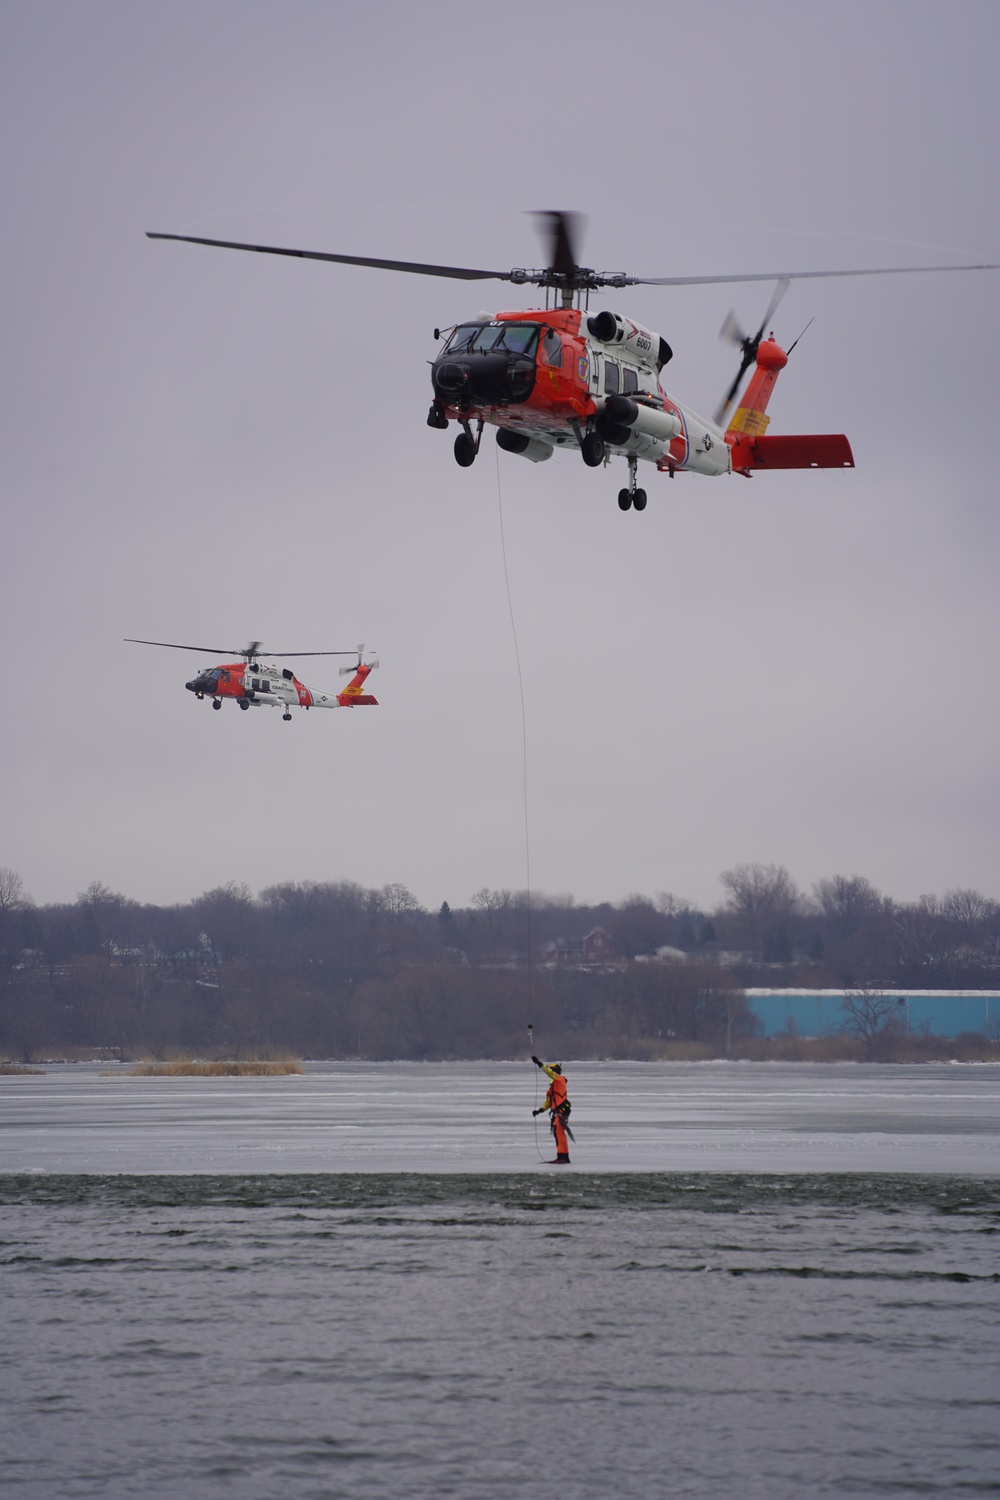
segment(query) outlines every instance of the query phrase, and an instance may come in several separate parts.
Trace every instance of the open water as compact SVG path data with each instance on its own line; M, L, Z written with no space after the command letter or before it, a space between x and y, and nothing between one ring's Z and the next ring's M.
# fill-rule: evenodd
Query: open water
M42 1078L3 1079L0 1091L0 1277L5 1309L0 1354L0 1490L23 1497L230 1497L501 1500L539 1490L578 1500L630 1497L956 1496L1000 1493L1000 1078L995 1068L788 1070L629 1068L569 1071L578 1141L571 1170L541 1167L528 1117L513 1142L466 1115L468 1070L387 1066L354 1077L365 1103L342 1100L332 1123L368 1128L372 1086L409 1099L408 1170L384 1169L383 1153L399 1146L395 1108L376 1125L365 1170L337 1160L337 1130L324 1131L326 1170L301 1169L298 1156L318 1152L291 1080L215 1080L187 1106L195 1081L102 1079L98 1070L57 1069ZM633 1127L625 1145L599 1122L612 1097L626 1110L643 1098L658 1129ZM724 1135L694 1168L666 1158L699 1149L700 1131L673 1114ZM461 1148L433 1170L446 1101ZM517 1084L524 1116L524 1070L496 1064L496 1090ZM521 1170L478 1164L491 1139L499 1159L517 1146ZM288 1170L255 1163L277 1131ZM627 1169L636 1141L658 1168ZM243 1169L212 1165L247 1144ZM969 1154L964 1172L949 1168L957 1140ZM321 1070L316 1101L341 1074ZM902 1170L871 1165L894 1153Z

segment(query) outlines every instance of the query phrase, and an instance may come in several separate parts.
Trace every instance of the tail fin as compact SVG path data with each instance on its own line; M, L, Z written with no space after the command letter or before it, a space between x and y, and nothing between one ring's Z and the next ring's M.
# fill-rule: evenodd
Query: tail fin
M779 373L787 363L787 355L771 337L760 344L757 355L757 365L743 398L726 432L726 439L732 449L732 469L747 476L751 470L769 468L854 468L853 456L847 436L827 434L766 437L766 432L770 419L766 414L766 408Z
M756 357L756 368L742 399L727 430L727 434L761 437L766 431L770 419L764 414L779 373L787 363L787 354L777 345L772 336L760 343Z
M338 695L338 704L343 707L366 706L378 706L378 699L371 695L362 693L362 688L373 667L373 663L359 663L356 673L343 691Z

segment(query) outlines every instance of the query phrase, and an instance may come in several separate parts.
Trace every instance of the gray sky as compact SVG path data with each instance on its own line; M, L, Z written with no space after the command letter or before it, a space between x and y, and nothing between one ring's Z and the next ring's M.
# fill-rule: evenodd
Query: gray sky
M3 630L7 672L0 851L38 901L71 899L95 877L144 901L183 901L226 879L404 881L425 904L464 904L479 886L525 886L520 700L502 564L493 435L471 471L455 466L450 436L426 428L433 329L479 310L532 304L526 292L148 242L146 229L498 268L543 261L528 209L566 206L588 215L584 262L646 276L1000 259L996 0L735 3L531 4L366 4L9 0L0 11L0 158L3 164ZM1000 549L995 458L1000 273L793 284L775 325L786 344L815 316L771 402L772 432L847 432L856 471L668 481L646 466L647 512L622 516L615 502L626 466L590 471L569 454L537 466L500 454L499 480L526 701L532 886L585 901L666 890L714 905L720 871L744 859L785 863L800 884L857 870L900 899L967 884L1000 895L996 562ZM378 647L377 711L321 714L213 713L182 686L202 658L122 644L124 635L237 647L256 635L274 650ZM694 409L711 412L735 369L716 332L730 305L754 328L771 288L633 289L596 299L662 332L676 350L664 384ZM336 687L336 662L299 664L306 683Z

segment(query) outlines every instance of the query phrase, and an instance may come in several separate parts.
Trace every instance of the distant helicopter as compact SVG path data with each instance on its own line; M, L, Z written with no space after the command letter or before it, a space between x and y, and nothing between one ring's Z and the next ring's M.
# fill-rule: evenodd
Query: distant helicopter
M635 484L639 458L672 477L680 471L715 476L736 472L749 478L755 469L853 468L851 448L845 435L767 436L766 404L789 354L764 333L791 279L944 271L1000 269L997 265L911 267L650 278L599 272L578 264L574 246L576 215L553 210L540 215L549 236L549 264L543 269L502 272L319 252L152 232L147 237L470 281L497 280L545 288L545 309L479 314L434 335L446 342L432 363L433 398L427 425L444 430L456 421L455 459L464 468L475 462L485 424L495 425L500 448L539 463L559 448L578 449L585 465L597 468L615 454L626 458L629 484L617 496L621 510L646 508L646 492ZM639 285L682 286L775 280L776 291L755 335L746 335L730 313L721 334L741 348L740 369L711 422L665 394L658 377L673 353L661 335L608 310L588 316L590 291ZM726 417L750 366L756 366L747 394L730 421Z
M282 720L291 721L291 708L377 706L378 699L362 691L366 679L379 664L377 660L364 661L364 645L357 646L357 664L339 669L341 675L354 674L351 681L339 694L326 694L307 687L287 668L278 668L260 660L261 641L252 641L241 651L189 646L124 637L127 642L220 655L240 656L242 661L228 663L200 672L184 686L200 700L210 695L214 710L221 710L223 699L234 699L241 710L264 705L283 709ZM278 657L329 656L355 655L349 650L267 654Z

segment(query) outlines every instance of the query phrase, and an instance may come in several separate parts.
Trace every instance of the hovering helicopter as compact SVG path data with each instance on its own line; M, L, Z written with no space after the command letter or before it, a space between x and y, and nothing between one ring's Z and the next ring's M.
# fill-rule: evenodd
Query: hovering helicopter
M627 459L628 483L617 496L621 510L646 508L647 494L635 483L639 458L672 477L680 471L715 476L736 472L748 478L758 469L850 468L854 463L849 442L843 434L768 436L766 409L777 378L790 353L764 334L791 279L940 271L1000 269L997 265L910 267L648 278L596 271L578 264L575 251L576 215L553 210L540 215L549 237L549 264L544 268L494 271L319 252L152 232L147 237L470 281L496 280L545 289L546 308L480 314L434 334L444 345L432 362L433 399L426 422L441 431L457 422L454 456L462 468L474 463L486 423L496 427L499 448L534 462L547 461L558 448L578 449L585 465L598 468L616 454ZM710 421L668 396L660 383L660 373L673 354L661 335L607 309L589 316L590 292L639 285L680 286L776 281L774 296L755 334L747 335L730 313L721 334L742 350L737 376ZM755 366L746 394L730 421L728 415L749 367Z
M283 708L282 720L291 721L291 708L377 706L378 699L362 691L366 679L379 664L377 660L364 661L364 645L357 646L357 664L340 668L341 676L353 674L352 679L339 694L326 694L307 687L287 668L278 668L260 660L261 641L250 641L242 652L125 638L127 642L220 655L240 656L243 661L231 662L200 672L184 686L200 700L210 695L214 710L220 710L224 699L234 699L241 710L264 705ZM347 650L293 653L267 653L277 657L342 656L356 654Z

